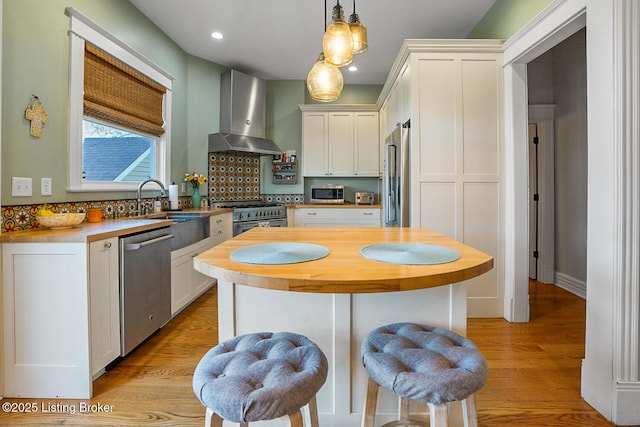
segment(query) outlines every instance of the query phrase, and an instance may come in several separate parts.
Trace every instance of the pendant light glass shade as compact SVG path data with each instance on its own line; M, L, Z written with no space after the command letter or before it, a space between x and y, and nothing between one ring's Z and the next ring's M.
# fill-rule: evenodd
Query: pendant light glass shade
M338 1L332 12L332 21L327 27L323 39L323 48L324 56L327 62L336 66L341 67L347 65L352 62L353 52L353 41L350 28L344 17L344 10Z
M326 62L322 52L316 62L308 74L307 79L307 88L309 93L314 100L322 102L332 102L338 99L341 93L344 83L342 74L339 69L335 66Z
M368 47L367 35L367 31L366 26L362 24L358 15L355 11L355 0L354 2L354 11L352 15L350 15L349 24L353 42L353 54L357 54L362 53L366 51Z

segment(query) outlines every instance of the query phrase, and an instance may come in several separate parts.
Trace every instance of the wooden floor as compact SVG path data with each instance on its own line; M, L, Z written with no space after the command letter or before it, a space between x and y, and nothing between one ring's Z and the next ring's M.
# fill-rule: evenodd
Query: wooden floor
M480 348L489 363L489 377L484 387L476 396L479 427L518 426L544 427L559 426L613 426L580 398L580 367L584 352L585 301L554 286L532 282L530 287L531 307L531 322L527 324L511 324L501 319L469 319L468 335ZM0 411L0 425L37 425L184 426L203 426L204 410L191 389L192 372L202 355L215 344L217 335L216 292L213 288L114 368L94 382L94 396L91 400L21 399L5 399L1 403L37 403L38 413L13 414ZM107 412L79 413L81 404L108 405ZM56 409L67 412L60 414L52 413ZM67 413L73 406L75 414Z

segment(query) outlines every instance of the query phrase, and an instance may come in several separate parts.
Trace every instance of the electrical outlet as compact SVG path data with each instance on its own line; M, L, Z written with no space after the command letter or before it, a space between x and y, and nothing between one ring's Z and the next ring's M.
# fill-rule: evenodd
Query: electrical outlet
M181 193L185 193L186 191L186 185L185 183L181 183Z
M45 177L41 178L41 196L51 196L52 194L52 179L50 178L43 178Z
M28 197L32 196L32 178L28 177L12 177L12 196L19 197Z

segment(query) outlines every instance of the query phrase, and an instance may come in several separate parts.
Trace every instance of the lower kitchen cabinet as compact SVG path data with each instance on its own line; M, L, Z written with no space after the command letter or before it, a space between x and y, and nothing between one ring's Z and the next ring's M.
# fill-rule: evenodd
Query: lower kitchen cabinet
M190 303L213 285L215 280L195 270L193 266L193 258L206 250L231 238L233 233L232 215L230 212L217 215L210 216L210 238L201 241L181 249L172 252L171 257L171 308L172 316L174 316Z
M214 215L210 217L210 234L211 238L212 246L219 244L233 237L233 225L232 212L220 214L218 215Z
M120 327L119 251L117 237L89 243L90 319L91 358L91 371L94 378L110 363L121 355Z
M3 329L3 365L4 377L3 392L5 397L64 398L90 398L92 393L92 380L110 363L120 356L119 269L118 238L112 238L88 243L7 243L2 245Z
M295 227L377 227L381 226L381 212L379 208L295 208L294 213Z
M208 238L171 253L171 312L173 317L214 283L214 279L195 270L193 266L193 259L194 257L212 247L211 240L212 239Z
M2 245L3 335L3 360L4 382L3 393L4 397L39 398L91 398L92 384L89 295L88 276L89 252L87 243L9 243Z

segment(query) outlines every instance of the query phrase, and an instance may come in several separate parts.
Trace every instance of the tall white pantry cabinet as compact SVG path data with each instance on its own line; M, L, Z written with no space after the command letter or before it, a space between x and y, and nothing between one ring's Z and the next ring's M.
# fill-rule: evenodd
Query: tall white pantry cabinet
M410 120L410 224L414 226L430 228L494 256L494 269L480 277L470 280L467 287L468 317L502 317L504 293L503 216L502 210L504 188L503 139L503 95L502 40L405 40L381 94L380 126L382 146L385 138L397 124Z

